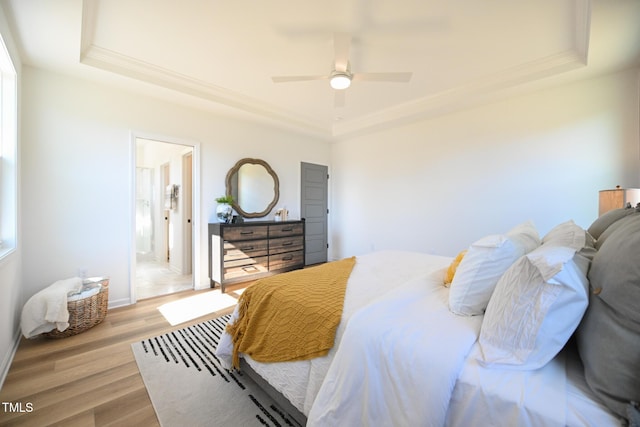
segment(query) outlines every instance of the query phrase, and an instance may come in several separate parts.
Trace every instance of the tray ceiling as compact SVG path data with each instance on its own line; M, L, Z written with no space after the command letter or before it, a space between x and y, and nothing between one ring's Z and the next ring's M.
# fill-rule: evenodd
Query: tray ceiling
M178 2L174 0L14 0L1 3L13 21L26 64L139 86L148 90L161 86L167 95L182 97L184 101L236 114L242 114L331 139L354 135L478 104L559 79L577 78L639 64L639 2L632 0L545 0L514 2L510 0L468 1L330 1L320 2L272 0L268 2L197 0ZM355 81L344 93L344 106L335 106L335 91L325 79L274 84L271 76L294 75L329 75L333 67L333 33L348 32L352 38L349 60L353 73L388 72L412 72L409 83Z

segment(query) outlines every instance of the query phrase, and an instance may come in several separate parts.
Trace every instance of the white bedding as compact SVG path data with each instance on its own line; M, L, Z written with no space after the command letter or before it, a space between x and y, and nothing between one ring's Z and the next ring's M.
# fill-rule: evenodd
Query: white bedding
M457 316L448 310L448 289L442 286L443 271L452 258L405 252L382 252L358 257L348 283L342 320L336 335L337 344L327 356L307 361L263 364L246 357L247 363L307 416L309 426L361 425L380 426L509 426L611 426L620 424L603 405L595 401L584 380L577 355L566 351L538 371L522 372L481 367L475 360L478 350L476 341L484 316ZM224 333L216 353L227 366L231 366L232 347L230 337Z
M475 359L479 352L477 343L472 350L459 377L451 399L446 427L465 427L477 425L480 419L483 426L517 426L521 427L588 426L600 427L620 426L620 421L609 412L603 404L599 403L585 382L581 363L577 352L570 345L542 368L532 371L507 370L482 367Z
M308 416L308 427L345 425L374 426L445 426L449 427L490 426L510 427L619 426L620 422L597 400L586 385L578 355L569 347L541 369L523 371L482 367L477 361L480 354L477 340L483 316L463 317L451 313L448 308L448 289L443 287L437 275L407 282L394 292L360 310L350 320L330 369Z
M463 427L475 425L481 419L486 426L553 427L565 427L566 390L565 361L563 353L559 355L542 369L530 371L507 370L498 368L484 368L475 359L481 354L477 343L470 353L456 385L451 401L446 426L451 427Z
M357 257L355 265L348 280L342 319L336 333L336 342L340 342L348 320L356 311L397 288L402 284L417 277L425 277L435 271L443 275L444 269L450 262L451 258L420 253L401 251L382 251ZM336 351L335 345L327 356L307 361L288 362L267 364L255 362L249 357L244 358L257 373L267 380L272 386L290 400L294 406L306 415L308 414ZM231 367L232 344L230 336L224 333L216 350L216 354L227 368ZM231 322L235 320L237 314L234 310Z
M364 308L351 318L337 353L308 417L308 426L421 426L443 426L445 421L450 397L467 354L478 338L482 316L465 317L453 314L448 308L448 290L442 286L442 277L431 277L411 280L388 297Z

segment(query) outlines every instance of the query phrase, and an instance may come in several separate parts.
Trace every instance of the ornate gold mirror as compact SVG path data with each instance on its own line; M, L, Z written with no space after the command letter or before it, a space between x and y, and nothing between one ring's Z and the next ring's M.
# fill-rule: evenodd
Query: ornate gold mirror
M246 218L256 218L263 217L269 214L278 201L279 197L279 180L277 175L267 163L261 159L245 158L238 161L229 171L226 177L226 194L232 196L234 201L232 204L237 213Z

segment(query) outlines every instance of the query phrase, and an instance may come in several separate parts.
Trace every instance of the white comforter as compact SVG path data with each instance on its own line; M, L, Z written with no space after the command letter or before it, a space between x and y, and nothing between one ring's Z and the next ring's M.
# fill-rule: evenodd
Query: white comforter
M336 343L340 342L349 320L352 315L375 300L394 293L404 284L416 278L421 278L426 284L427 276L435 275L437 283L443 284L444 268L451 262L451 258L420 253L401 251L383 251L356 257L355 265L348 281L342 318L336 333ZM335 345L327 356L305 361L274 363L258 363L245 355L245 359L257 373L267 380L272 386L286 397L305 415L309 412L337 350ZM230 336L224 332L216 350L216 355L227 368L231 368L232 342ZM237 315L237 310L232 317L232 323Z
M349 279L341 323L336 334L336 345L327 356L306 361L263 364L246 358L248 363L277 390L283 394L308 417L308 426L462 426L483 424L508 425L617 425L615 419L588 391L581 369L573 373L574 379L569 384L561 354L550 364L537 372L497 371L479 367L473 355L483 316L463 317L452 314L448 309L448 290L442 286L444 270L452 258L405 252L381 252L359 257ZM216 354L231 367L232 344L229 336L224 333Z
M466 357L477 338L483 316L461 317L451 313L448 308L448 290L442 286L442 277L437 274L429 277L411 280L392 293L356 313L350 320L331 366L308 416L308 426L444 426L451 395Z

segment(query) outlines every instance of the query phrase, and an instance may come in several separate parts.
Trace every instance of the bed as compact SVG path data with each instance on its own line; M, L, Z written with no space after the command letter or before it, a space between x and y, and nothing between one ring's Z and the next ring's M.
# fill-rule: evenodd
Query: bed
M567 220L541 238L531 222L522 223L503 234L490 235L473 243L455 258L411 252L387 251L358 256L347 282L342 313L335 335L335 344L325 356L290 362L262 363L242 354L243 366L258 376L305 417L300 420L310 426L360 425L507 426L601 426L632 425L637 415L631 401L640 400L640 329L636 304L640 286L640 269L633 260L640 248L640 211L630 207L603 215L586 230ZM215 353L228 368L232 368L233 339L225 333ZM237 321L237 309L229 323Z

